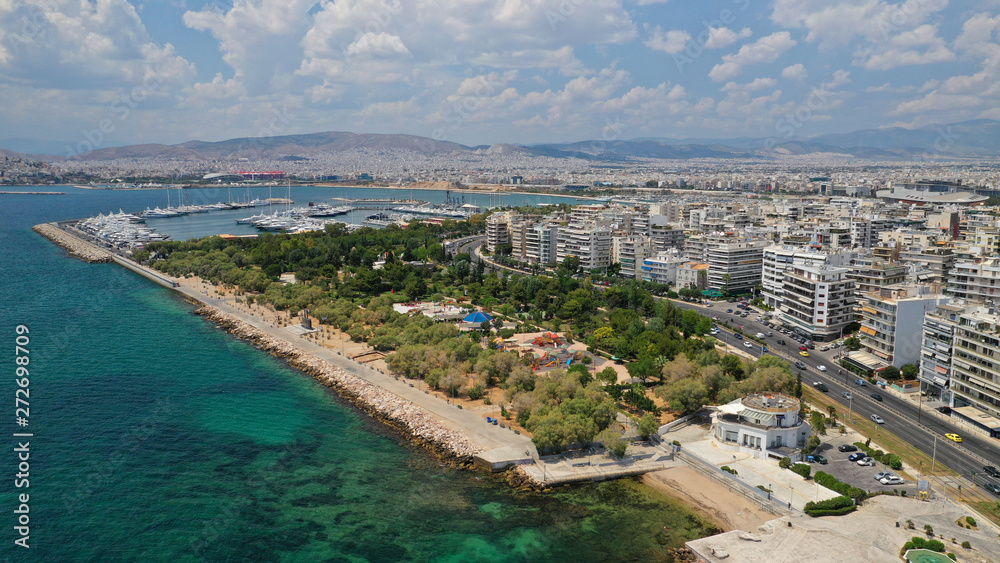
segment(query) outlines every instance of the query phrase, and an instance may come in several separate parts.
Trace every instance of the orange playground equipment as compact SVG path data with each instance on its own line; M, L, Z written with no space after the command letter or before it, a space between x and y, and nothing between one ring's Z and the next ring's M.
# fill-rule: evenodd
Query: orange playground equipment
M563 341L560 336L551 332L548 332L534 339L533 345L543 349L546 346L552 346L553 348L557 348L563 345Z

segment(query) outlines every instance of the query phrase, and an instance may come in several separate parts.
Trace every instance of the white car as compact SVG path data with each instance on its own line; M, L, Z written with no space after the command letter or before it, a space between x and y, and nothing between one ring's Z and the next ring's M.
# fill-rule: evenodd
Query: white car
M906 483L903 479L895 475L891 475L880 480L881 485L900 485Z
M754 344L753 343L749 341L745 341L743 345L747 348L753 348Z
M879 424L884 424L884 420L878 415L876 414L872 414L870 418L876 423Z
M826 366L822 365L818 365L817 368L818 370L823 372L827 371L827 370Z
M873 466L877 463L876 462L872 457L865 457L857 461L857 464L861 466Z

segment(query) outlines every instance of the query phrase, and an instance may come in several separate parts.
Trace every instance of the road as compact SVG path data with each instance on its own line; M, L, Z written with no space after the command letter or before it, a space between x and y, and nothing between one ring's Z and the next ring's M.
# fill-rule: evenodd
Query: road
M1000 480L992 479L983 474L982 467L987 464L1000 467L1000 441L967 431L930 413L928 407L921 408L908 400L872 386L861 387L853 383L857 376L846 371L841 376L835 356L844 348L838 348L827 351L809 350L809 357L803 357L798 354L799 343L757 321L756 316L766 314L753 308L748 318L736 317L736 304L717 302L710 306L674 300L674 304L684 309L692 309L711 318L716 317L734 327L741 326L744 333L754 334L771 330L775 336L764 338L770 351L788 359L801 361L808 367L803 373L803 383L809 385L816 381L824 382L829 388L829 397L842 405L842 413L853 412L853 419L877 414L885 420L884 428L928 455L933 457L936 443L936 460L969 479L980 485L987 481L1000 484ZM725 336L723 340L729 345L736 344L754 356L760 356L760 347L744 348L742 342L734 339L732 332L719 325ZM944 433L958 433L964 438L961 445L944 438ZM880 402L872 399L869 394L878 392L884 399ZM843 394L850 391L853 399L847 400ZM777 344L779 338L787 341L783 347ZM816 369L822 364L828 370L823 372ZM997 499L985 493L984 500ZM731 307L735 313L725 313Z

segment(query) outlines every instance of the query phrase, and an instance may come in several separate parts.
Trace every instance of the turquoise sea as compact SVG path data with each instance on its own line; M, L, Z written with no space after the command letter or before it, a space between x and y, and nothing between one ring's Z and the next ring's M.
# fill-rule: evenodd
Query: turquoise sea
M664 545L705 534L700 522L664 498L630 480L564 489L548 495L520 493L486 475L444 467L432 456L376 422L309 377L221 331L191 313L192 307L166 290L113 264L90 265L64 256L64 252L29 230L33 224L123 209L130 212L166 203L165 192L80 190L70 187L33 188L68 192L64 196L0 195L0 358L7 376L1 389L8 409L0 415L9 446L0 458L1 559L8 561L644 561L669 560ZM15 424L15 326L29 328L30 414L26 428ZM29 550L16 545L18 494L29 494ZM19 461L13 448L29 440L29 486L15 487ZM193 218L177 223L196 235L209 234L212 229ZM293 199L322 200L323 192L293 191ZM32 438L13 438L15 432L33 432Z

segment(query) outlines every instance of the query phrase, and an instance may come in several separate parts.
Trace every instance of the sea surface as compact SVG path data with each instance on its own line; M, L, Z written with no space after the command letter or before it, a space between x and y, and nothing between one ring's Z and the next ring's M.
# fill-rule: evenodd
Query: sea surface
M7 398L0 419L9 444L0 458L0 561L375 561L668 561L664 546L706 534L702 524L681 506L631 480L561 489L551 494L519 493L485 474L451 469L350 405L316 381L205 322L171 292L112 264L88 264L66 257L63 251L29 230L32 225L116 210L137 211L166 203L166 191L93 191L60 186L40 188L67 192L62 196L0 195L0 356L6 375L1 391ZM28 327L29 386L27 426L15 424L16 326ZM174 234L203 235L218 231L211 214L176 219ZM28 550L16 545L19 495L28 494ZM17 489L17 446L28 441L27 482ZM292 199L322 201L323 188L292 188ZM419 199L443 201L444 193L420 192ZM14 438L16 432L34 434L29 438ZM386 197L370 190L366 197Z

